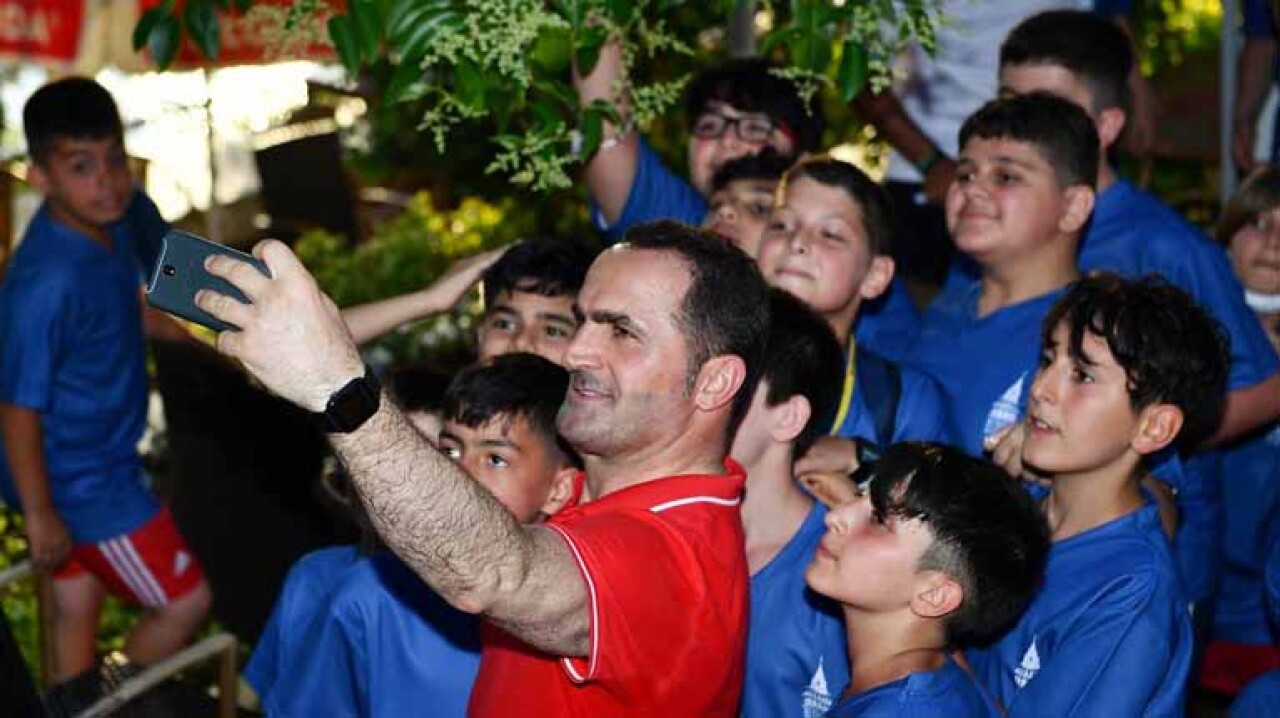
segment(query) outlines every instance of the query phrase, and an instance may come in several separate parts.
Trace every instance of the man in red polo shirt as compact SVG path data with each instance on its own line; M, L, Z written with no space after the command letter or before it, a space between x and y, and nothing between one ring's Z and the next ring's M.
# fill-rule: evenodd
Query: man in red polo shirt
M730 435L745 411L756 379L768 321L768 293L753 263L736 249L698 230L667 222L638 226L593 264L575 306L583 323L564 358L573 378L557 423L562 436L583 458L587 482L583 503L540 526L520 527L499 503L416 434L367 374L336 309L285 246L267 241L254 250L273 273L270 279L234 259L213 259L206 267L240 287L252 304L207 291L198 296L200 307L243 330L220 334L218 348L237 358L272 391L318 414L386 543L437 592L456 606L486 616L485 650L469 713L476 716L520 715L555 716L732 716L737 710L742 680L747 608L747 575L738 507L744 479L741 468L726 459Z

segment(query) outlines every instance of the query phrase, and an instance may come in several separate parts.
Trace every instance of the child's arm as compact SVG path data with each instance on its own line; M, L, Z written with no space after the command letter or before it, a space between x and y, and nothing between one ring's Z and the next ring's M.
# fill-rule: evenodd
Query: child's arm
M606 119L602 135L609 144L600 148L587 163L584 176L590 193L594 199L604 220L612 226L621 218L631 191L637 169L639 147L637 135L625 128L625 123L630 114L629 97L626 92L619 92L619 84L623 81L621 44L616 38L604 43L595 67L585 76L580 76L575 65L574 79L583 108L598 100L611 101L624 119L624 127L616 126Z
M383 300L350 307L342 311L342 317L357 344L363 344L405 323L449 310L474 286L484 272L505 253L506 247L468 257L456 263L433 284L424 289Z
M69 532L54 508L50 491L43 452L43 431L39 415L35 410L0 402L0 428L3 434L5 452L22 506L32 562L40 570L52 570L64 563L70 551L71 543Z
M1247 434L1254 429L1268 424L1280 417L1280 403L1277 399L1280 395L1280 372L1276 372L1266 379L1252 386L1229 391L1227 397L1222 419L1214 435L1206 442L1206 446L1216 446L1228 443Z
M909 116L897 96L890 89L877 93L867 87L853 100L853 107L859 117L871 123L881 135L907 160L917 167L930 164L921 181L929 201L939 205L944 200L947 190L955 176L957 166L955 160L942 155L934 143ZM931 155L937 158L930 160Z

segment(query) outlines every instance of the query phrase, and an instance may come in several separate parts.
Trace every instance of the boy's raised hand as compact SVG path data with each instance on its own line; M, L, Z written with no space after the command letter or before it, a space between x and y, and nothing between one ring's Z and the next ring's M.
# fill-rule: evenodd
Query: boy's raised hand
M427 289L444 310L456 305L477 283L485 271L493 265L514 244L466 257L456 262Z
M1026 437L1027 423L1025 419L1005 426L985 438L983 444L984 450L990 455L991 461L1002 468L1014 478L1039 483L1045 483L1045 479L1025 466L1022 461L1022 448Z
M253 253L269 267L272 277L266 277L249 264L218 254L206 259L206 270L234 284L250 301L249 305L208 289L197 293L196 304L206 312L242 329L218 334L217 349L239 360L269 390L311 412L324 411L330 397L353 379L364 375L363 362L334 302L320 290L316 282L289 248L278 241L268 240L255 245Z

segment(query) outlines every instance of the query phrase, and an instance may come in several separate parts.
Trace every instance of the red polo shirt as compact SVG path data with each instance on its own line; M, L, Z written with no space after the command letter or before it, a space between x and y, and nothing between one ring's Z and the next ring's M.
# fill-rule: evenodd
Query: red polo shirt
M739 508L745 476L742 467L728 459L726 476L672 476L629 487L557 514L545 524L564 539L577 562L588 591L591 642L586 658L559 658L537 651L498 629L484 624L482 665L472 693L469 714L475 718L524 716L736 716L741 692L748 613L748 576Z

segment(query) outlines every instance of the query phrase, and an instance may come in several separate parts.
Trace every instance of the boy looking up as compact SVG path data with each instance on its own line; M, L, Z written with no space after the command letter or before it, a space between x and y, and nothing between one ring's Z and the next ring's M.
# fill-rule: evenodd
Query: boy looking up
M137 248L137 225L125 216L136 195L125 153L121 120L110 94L91 79L69 78L43 86L24 107L24 126L32 162L30 180L46 199L27 229L0 288L0 424L4 430L0 460L0 494L9 505L22 510L34 565L53 576L52 686L48 700L51 709L76 714L101 694L94 653L100 611L107 591L147 609L126 640L123 651L135 668L158 661L179 650L203 621L212 599L201 568L166 511L148 490L136 444L145 430L148 391Z
M907 359L938 381L952 441L971 455L982 455L985 437L1018 420L1037 357L1040 321L1063 290L1076 277L1075 254L1080 234L1092 212L1098 157L1098 137L1087 114L1072 103L1042 92L990 102L967 120L960 130L959 173L947 193L946 218L956 246L981 268L980 278L946 288L923 314L919 333Z
M559 364L578 324L572 312L572 305L593 258L593 252L573 242L538 238L522 241L504 250L493 250L461 261L432 285L420 291L344 309L342 316L357 343L364 343L405 323L449 310L479 279L483 288L484 314L477 330L478 355L481 360L509 352L530 352Z
M825 508L807 495L793 479L793 462L829 427L836 412L843 375L843 352L825 321L796 298L777 288L771 291L770 329L761 378L744 419L736 433L730 454L745 468L748 477L742 515L750 580L750 617L741 715L745 718L772 717L820 718L833 704L833 689L839 689L848 679L843 623L834 604L812 593L804 583L804 568L822 536Z
M388 550L355 562L328 593L322 612L308 625L295 627L302 635L288 672L281 677L265 706L269 713L282 715L403 716L427 711L434 716L464 716L480 658L479 619L450 606ZM574 498L575 457L556 438L555 418L568 385L568 373L540 356L510 353L462 370L448 387L441 406L445 418L439 448L496 497L523 524L537 523L555 513Z
M1243 291L1222 249L1151 195L1118 176L1106 157L1127 122L1130 103L1128 79L1133 63L1130 42L1113 23L1087 12L1056 11L1033 16L1012 30L1001 49L1000 90L1002 97L1040 90L1052 93L1079 105L1091 117L1099 137L1097 184L1098 198L1092 222L1082 239L1076 261L1082 273L1105 269L1133 278L1155 273L1192 295L1227 330L1232 351L1228 396L1220 426L1212 433L1211 443L1233 440L1280 418L1280 362L1244 299ZM1175 543L1183 580L1193 601L1206 600L1218 584L1218 548L1224 519L1217 457L1200 453L1175 470L1173 457L1164 460L1155 473L1178 488L1177 502L1183 517Z
M812 589L839 602L844 613L852 675L837 706L826 715L841 718L952 716L991 718L1000 715L991 701L949 654L956 648L992 639L1015 622L1040 583L1048 550L1048 533L1043 519L1030 497L998 467L947 446L908 442L890 447L880 461L868 468L869 486L853 501L826 514L827 531L805 574Z
M1220 328L1186 294L1156 278L1126 280L1105 273L1080 280L1050 311L1043 322L1040 368L1032 384L1022 461L1051 483L1043 505L1053 540L1043 587L1016 627L991 647L968 654L977 675L1014 716L1181 715L1193 648L1190 610L1158 514L1140 489L1144 461L1186 434L1199 435L1211 427L1225 388L1228 358Z
M911 369L897 366L860 344L853 329L864 302L876 299L886 290L894 274L893 260L888 256L890 225L888 201L880 187L852 164L825 157L803 160L785 174L757 260L767 282L794 294L825 320L846 353L845 378L838 411L828 431L834 436L820 438L795 466L798 473L823 472L850 473L858 466L854 438L882 446L901 440L943 440L937 388L929 378Z

